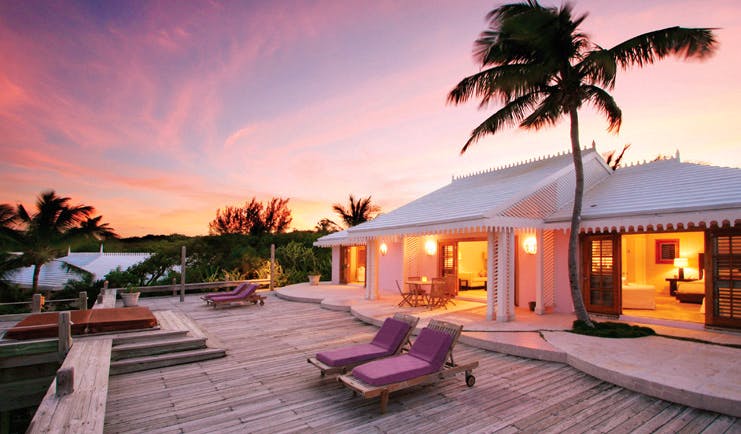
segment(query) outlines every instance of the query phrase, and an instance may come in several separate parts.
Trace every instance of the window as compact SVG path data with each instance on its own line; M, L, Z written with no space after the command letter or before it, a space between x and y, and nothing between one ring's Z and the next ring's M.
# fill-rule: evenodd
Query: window
M656 240L655 245L655 262L658 264L673 264L674 257L679 257L679 239L663 239L661 240Z

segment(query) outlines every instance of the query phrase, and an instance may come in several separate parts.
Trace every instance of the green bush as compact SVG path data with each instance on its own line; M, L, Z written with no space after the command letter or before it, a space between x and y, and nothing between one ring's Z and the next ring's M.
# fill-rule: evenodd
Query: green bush
M649 336L657 334L653 329L646 327L629 325L629 324L613 322L601 322L592 321L594 328L589 327L586 323L580 320L574 320L572 332L579 334L598 337L615 338L633 338Z

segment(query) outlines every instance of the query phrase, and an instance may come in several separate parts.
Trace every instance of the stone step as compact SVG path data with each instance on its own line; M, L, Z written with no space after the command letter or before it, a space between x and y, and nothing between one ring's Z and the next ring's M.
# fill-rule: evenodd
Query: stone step
M206 348L206 338L191 337L183 336L178 336L170 339L159 339L148 341L128 343L114 346L112 349L111 358L112 361L170 353Z
M111 362L110 367L110 375L117 375L127 373L159 368L182 364L190 363L224 357L227 351L220 349L205 348L196 350L184 351L173 353L127 359Z
M188 332L187 330L156 330L158 331L137 332L122 334L113 338L113 346L128 344L138 342L150 341L158 339L167 339L187 336Z

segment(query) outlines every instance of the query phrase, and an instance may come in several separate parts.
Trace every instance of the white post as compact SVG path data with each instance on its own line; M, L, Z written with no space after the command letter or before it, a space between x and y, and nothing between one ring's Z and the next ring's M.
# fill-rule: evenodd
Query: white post
M274 282L275 260L275 245L271 243L270 254L270 278L269 287L270 291L274 291Z
M186 246L182 246L181 251L181 279L180 298L180 302L185 302L185 293L186 271Z
M536 304L535 313L541 316L544 312L543 281L544 260L543 243L543 229L536 229L536 244L537 248L535 270L535 297Z
M373 300L377 300L379 295L378 290L378 241L374 238L367 241L366 254L366 299Z
M487 262L486 266L487 274L487 303L486 318L489 322L494 319L495 309L495 291L497 287L494 281L494 277L497 270L494 269L494 259L496 254L496 250L495 248L497 240L496 233L491 230L487 231Z
M497 301L496 318L497 322L507 322L514 319L514 253L514 233L511 227L498 231L497 243L498 258L497 287Z

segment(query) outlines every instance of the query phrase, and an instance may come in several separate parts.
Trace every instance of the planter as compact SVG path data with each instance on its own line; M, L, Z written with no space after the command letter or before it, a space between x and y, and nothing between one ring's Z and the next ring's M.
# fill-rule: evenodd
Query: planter
M318 275L308 275L308 277L310 285L315 286L317 286L319 283L320 277L322 276Z
M531 301L529 302L528 303L529 309L532 313L533 312L535 311L536 303L535 301Z
M123 301L124 307L133 307L138 305L138 299L140 295L140 292L137 292L133 293L121 293L121 296Z

